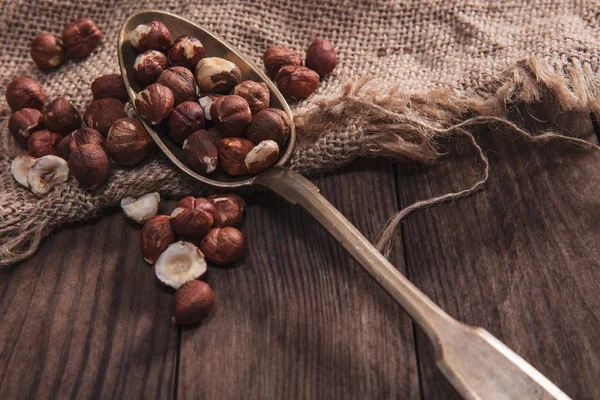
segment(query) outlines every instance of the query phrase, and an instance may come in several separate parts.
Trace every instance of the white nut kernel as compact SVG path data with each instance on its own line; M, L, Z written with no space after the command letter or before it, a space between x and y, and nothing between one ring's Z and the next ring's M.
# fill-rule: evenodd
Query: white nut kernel
M27 180L30 190L39 197L41 197L49 192L52 187L59 184L67 181L69 176L69 169L67 161L59 157L52 155L48 155L38 159L29 170L27 176Z
M149 193L137 199L130 197L125 198L121 200L121 207L127 217L140 224L143 224L150 219L157 215L160 202L160 197L159 193L155 192L153 193Z
M155 272L158 279L165 284L177 289L185 282L197 279L207 271L207 265L203 254L196 246L188 242L180 241L170 245L160 256L155 264Z

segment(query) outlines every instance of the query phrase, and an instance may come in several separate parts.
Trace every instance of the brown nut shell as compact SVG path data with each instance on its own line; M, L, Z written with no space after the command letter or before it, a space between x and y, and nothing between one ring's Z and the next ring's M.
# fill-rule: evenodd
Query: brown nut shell
M106 142L106 149L109 155L118 163L125 166L131 166L138 163L148 156L152 148L153 142L151 138L140 121L136 119L128 118L123 118L116 121L110 128Z
M171 244L175 242L175 236L171 229L170 221L170 217L165 215L159 215L152 218L145 223L141 233L141 253L146 262L153 265L159 257L167 248Z
M46 129L56 132L59 132L65 134L69 133L81 128L81 116L79 112L69 101L62 97L59 97L48 105L43 115L43 122Z
M88 18L81 18L67 25L62 32L62 40L66 49L68 54L74 57L79 58L87 57L99 44L102 36L101 32L93 21Z
M110 162L104 149L100 146L93 144L85 144L72 149L68 162L69 168L73 176L84 186L91 190L96 189L105 182L110 172Z
M63 136L59 133L46 130L43 130L34 132L31 134L27 143L27 149L31 156L38 158L48 155L58 155L58 145Z
M141 117L150 125L156 125L168 117L174 105L174 96L172 91L167 87L157 83L156 83L149 86L145 89L137 94L135 100L135 105Z
M220 265L230 264L239 259L245 254L245 238L242 232L235 228L231 227L213 228L208 232L201 242L199 247L209 261L215 264Z
M171 65L184 67L193 71L200 60L205 57L206 53L204 46L199 39L191 35L183 35L176 39L171 46L168 53L168 59Z
M43 129L42 113L38 110L29 108L24 108L11 115L8 122L8 127L9 131L14 138L22 147L26 147L28 139L33 132Z
M155 82L164 70L165 71L168 67L168 62L166 56L161 52L154 50L148 50L136 57L133 68L133 76L138 83L144 87Z
M58 145L58 155L64 159L68 160L72 151L79 146L86 144L92 144L104 147L105 143L105 138L97 130L90 128L82 128L73 132L62 139Z
M46 97L45 93L41 86L37 82L30 78L24 77L19 77L14 80L7 86L5 94L6 100L13 113L24 108L31 108L41 110L43 107Z
M176 143L181 144L194 132L203 129L205 126L205 120L203 108L196 101L186 101L175 107L171 113L168 120L169 127L168 132L170 138Z
M263 82L245 81L237 85L233 90L231 94L233 95L237 95L245 99L248 103L252 114L255 114L261 110L269 107L270 101L270 92L267 85Z
M250 140L256 145L265 140L274 140L280 147L284 146L288 139L291 131L291 122L287 113L280 109L268 108L258 112L253 118L246 131L246 138Z
M239 176L248 174L248 171L245 162L246 155L254 148L254 144L250 141L246 139L235 137L231 137L227 138L221 139L219 149L219 164L226 173L233 176Z
M53 35L45 33L42 33L34 38L31 44L30 50L30 54L33 60L40 69L45 70L59 67L65 61L65 53L62 42L59 38Z
M244 131L252 119L252 115L247 101L242 97L234 95L218 97L214 100L210 109L210 116L217 129L225 136L241 136Z
M124 102L128 101L128 97L122 76L121 74L109 74L98 77L91 83L91 91L95 100L106 98L115 98Z
M166 69L162 72L158 78L157 83L161 84L169 88L173 92L174 98L174 104L177 105L186 101L192 101L196 99L196 85L193 73L189 70L181 66L177 66Z
M115 121L126 116L123 104L119 100L112 98L106 98L92 101L86 110L83 117L84 121L88 127L95 129L105 136L107 135L110 128Z
M204 319L209 316L213 308L214 302L214 295L212 290L209 285L202 281L198 280L192 280L184 283L178 288L174 296L173 305L173 321L178 324L195 324L200 322Z
M281 46L273 46L268 48L263 55L263 60L266 71L271 76L275 76L281 68L287 65L302 66L302 57L298 52Z
M191 195L180 200L171 215L171 228L175 234L187 238L199 238L206 234L213 225L213 215L215 208L212 202L204 198L195 198Z
M133 48L139 52L143 52L149 50L157 50L165 53L171 45L171 41L172 39L171 34L165 24L158 21L152 21L145 24L138 25L130 34L129 41Z
M219 153L218 148L218 135L213 132L205 130L198 130L188 137L183 144L183 149L186 160L193 170L202 174L210 174L216 169L218 162L218 157Z
M246 205L245 201L238 195L232 194L227 194L225 195L214 195L207 198L214 205L215 209L213 216L214 216L214 227L239 227L242 221Z
M313 41L309 47L306 54L306 66L318 73L322 78L333 71L337 63L337 59L335 49L332 43L326 40L318 39Z
M298 100L308 98L317 88L319 84L319 75L314 71L305 67L288 65L280 69L275 78L278 87L281 93L288 99Z

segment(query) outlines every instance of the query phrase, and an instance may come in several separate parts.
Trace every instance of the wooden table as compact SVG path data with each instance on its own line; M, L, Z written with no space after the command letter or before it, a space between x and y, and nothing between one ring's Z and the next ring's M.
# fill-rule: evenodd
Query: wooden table
M0 274L0 399L33 398L245 398L311 398L315 399L364 398L448 399L458 397L434 366L430 345L422 332L301 209L295 209L269 194L259 192L246 197L249 206L243 229L248 236L249 251L245 261L231 268L211 268L207 280L217 295L217 312L198 327L181 329L170 322L172 291L161 288L138 252L140 229L117 210L89 223L63 229L45 241L35 257ZM483 326L545 374L574 399L600 398L600 212L600 155L567 144L534 146L506 131L480 132L477 136L492 165L491 177L484 190L468 198L422 211L407 218L396 236L393 263L449 314L467 323ZM482 172L473 154L465 144L450 144L456 157L432 169L409 168L379 160L362 161L316 181L325 195L372 240L393 212L423 198L468 186ZM590 121L584 120L581 136L596 141Z

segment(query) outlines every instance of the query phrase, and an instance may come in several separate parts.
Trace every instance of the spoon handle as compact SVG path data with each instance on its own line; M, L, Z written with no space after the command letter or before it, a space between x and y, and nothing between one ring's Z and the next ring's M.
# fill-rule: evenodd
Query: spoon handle
M560 389L524 360L483 328L468 326L457 321L448 315L414 285L380 254L368 240L332 205L320 194L317 187L298 173L284 168L271 168L256 178L256 183L271 190L293 204L298 204L311 214L350 254L375 280L391 297L395 299L412 318L427 334L434 346L437 366L465 399L570 399Z

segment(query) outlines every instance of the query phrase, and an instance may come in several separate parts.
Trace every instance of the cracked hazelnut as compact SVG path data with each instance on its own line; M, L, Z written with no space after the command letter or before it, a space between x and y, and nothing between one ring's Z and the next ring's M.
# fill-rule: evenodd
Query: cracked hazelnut
M247 138L257 145L264 140L272 140L282 147L284 146L290 134L291 126L290 118L286 112L280 109L268 108L257 113L253 118L246 131L246 138Z
M198 86L201 92L228 93L241 81L241 70L233 63L225 59L213 57L204 58L196 65L196 78Z
M196 100L196 85L193 73L189 70L180 66L169 68L162 72L158 78L157 83L161 84L169 88L173 92L174 98L174 104L177 105L185 101Z
M186 160L195 171L204 174L210 174L216 169L218 161L218 155L217 136L212 132L205 130L198 130L188 137L183 144L183 149Z
M180 66L193 70L201 59L204 58L206 53L203 45L198 38L190 35L183 35L176 39L171 46L168 53L168 59L171 65Z
M308 98L317 88L319 84L319 75L314 71L305 67L288 65L280 69L280 70L277 74L275 80L280 91L286 98L298 100Z
M216 128L225 136L240 136L253 118L247 101L242 97L235 95L217 97L213 102L210 111L211 119L215 124Z
M176 235L182 236L188 238L199 238L206 234L213 225L213 214L215 210L213 203L204 198L195 198L191 195L180 200L171 215L171 228Z
M84 186L91 190L94 190L104 183L108 176L110 171L110 162L103 148L100 146L92 144L85 144L72 149L68 162L69 168L73 176Z
M123 118L116 121L110 129L106 141L106 150L115 161L121 165L127 166L131 166L136 164L143 160L149 153L154 143L140 121L130 118Z
M43 122L46 129L56 132L59 132L64 134L69 133L80 128L81 126L81 116L79 112L69 101L62 97L57 97L47 108L43 115Z
M274 164L279 159L279 147L277 143L271 140L264 140L257 145L246 155L245 162L249 174L255 174L261 172Z
M180 241L169 245L165 251L160 255L155 264L155 273L160 282L175 289L190 281L196 280L207 272L207 265L203 253L193 244L188 242Z
M157 83L155 83L147 87L136 95L135 104L140 115L149 125L156 125L169 116L174 104L174 96L172 91L167 87Z
M226 227L224 228L214 228L210 230L200 243L200 249L208 260L213 263L219 265L230 264L242 257L245 252L245 239L243 233L237 229L232 227Z
M233 176L239 176L249 174L245 163L245 159L248 153L254 148L254 144L250 141L246 139L235 137L231 138L224 138L220 140L219 155L219 164L226 173Z
M336 53L333 44L326 40L316 39L318 40L313 41L309 47L306 54L306 66L318 73L322 78L333 71L337 62Z
M78 58L86 57L97 47L101 40L102 35L101 32L93 21L88 18L81 18L67 25L62 32L62 40L67 51L72 56Z
M53 132L46 130L40 130L42 131L37 131L31 134L27 143L27 149L30 154L35 157L42 157L48 155L58 155L58 145L62 138L60 133Z
M30 189L36 196L40 197L48 193L52 187L67 181L69 176L69 168L66 161L54 155L47 155L36 160L36 161L27 172L27 184Z
M266 71L271 76L275 76L281 68L287 65L302 66L302 59L300 54L293 50L280 46L272 46L266 50L263 56L263 60Z
M168 68L168 62L166 56L161 52L154 50L150 50L138 55L135 60L133 68L133 76L138 83L144 87L155 82L163 71Z
M26 147L28 139L32 133L43 128L42 113L36 109L24 108L15 113L9 118L8 125L9 131L14 138L21 146Z
M172 38L168 28L162 23L157 21L153 21L148 23L139 25L129 34L129 41L133 48L139 52L143 52L149 50L157 50L165 53L170 47Z
M215 227L237 227L241 225L242 220L246 205L244 201L240 196L233 194L229 194L227 195L216 195L210 196L206 199L213 203L215 210L213 214Z
M212 290L209 285L202 281L198 280L191 280L182 284L176 292L174 296L173 305L173 322L179 324L195 324L200 322L210 315L214 304L214 295Z
M84 121L88 127L95 129L103 135L106 136L110 128L115 121L126 116L122 102L114 98L104 98L102 99L92 101L86 110L83 117Z
M44 33L35 37L31 44L30 50L30 54L33 60L40 69L45 70L59 67L64 61L65 57L65 53L62 42L59 38L50 34Z
M58 144L58 155L64 159L68 160L72 151L79 146L86 144L92 144L104 147L105 143L105 138L97 130L90 128L81 128L64 137Z
M259 111L268 107L270 103L270 93L268 87L264 82L245 81L235 86L231 94L233 95L237 95L245 99L248 103L252 114L254 115Z
M122 209L127 217L140 224L143 224L152 218L157 215L160 202L160 194L157 192L153 192L140 197L140 198L127 197L122 199L120 204Z
M171 229L170 222L170 217L165 215L159 215L147 221L141 231L141 252L144 260L150 264L154 264L161 254L167 249L169 245L175 242L175 236Z
M95 100L106 98L115 98L124 102L128 100L128 96L123 79L121 74L109 74L98 77L91 83L91 91Z
M169 128L168 133L170 138L177 143L181 144L194 132L204 128L205 124L204 112L202 106L194 101L186 101L174 108L169 117Z
M31 108L41 110L46 99L45 93L41 86L37 82L30 78L20 77L14 80L7 86L5 94L6 100L13 113L24 108Z
M29 188L29 186L27 178L29 169L34 165L37 160L37 158L27 155L20 155L15 157L11 163L11 173L17 182L23 186Z

